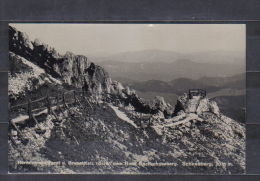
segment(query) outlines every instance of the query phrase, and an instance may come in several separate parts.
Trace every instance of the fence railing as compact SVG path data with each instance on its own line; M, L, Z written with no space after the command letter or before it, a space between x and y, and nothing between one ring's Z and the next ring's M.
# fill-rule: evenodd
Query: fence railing
M20 112L18 113L25 112L30 113L40 111L47 108L50 112L50 107L55 105L59 106L67 104L67 105L75 103L79 103L81 107L83 107L78 97L78 94L79 96L84 98L86 96L92 96L93 99L92 100L96 101L105 100L107 96L106 95L108 94L98 94L92 93L85 91L80 91L70 90L72 91L65 92L62 94L57 94L57 96L55 97L45 96L36 100L32 100L28 99L27 103L17 105L9 107L11 115L14 112ZM87 102L90 102L88 101L90 100L86 99Z
M61 122L60 118L55 112L55 110L58 110L64 115L63 111L66 109L70 112L69 105L74 104L79 104L79 105L82 109L86 109L85 108L81 103L80 99L82 99L86 102L87 102L89 109L93 109L89 101L85 96L86 95L92 96L94 97L98 94L92 94L89 92L84 91L80 91L70 90L72 91L65 92L62 94L57 94L56 97L51 97L48 95L43 97L36 100L34 100L28 99L27 103L17 105L9 107L10 115L14 113L24 113L29 116L29 120L33 120L37 126L36 131L37 134L45 133L46 131L39 123L39 122L36 117L36 115L47 109L48 113L53 115L54 116L56 120L53 120L54 123ZM10 119L11 124L17 131L20 136L23 140L26 139L22 134L22 133L14 122ZM104 94L101 95L104 96ZM97 101L99 100L94 100ZM80 98L79 97L80 94Z
M14 113L25 113L29 115L29 120L34 121L37 126L36 131L37 134L45 133L46 130L40 125L38 119L37 121L36 115L47 109L48 113L53 115L56 118L53 121L53 123L58 125L61 121L59 116L54 111L57 110L64 115L64 110L68 110L70 115L70 105L74 104L78 104L83 110L83 117L86 112L86 106L90 109L94 110L91 103L96 102L98 105L100 101L111 102L116 99L116 95L105 93L100 94L92 93L86 91L82 91L70 90L72 91L65 92L61 94L57 94L54 98L48 95L38 99L34 100L28 99L27 103L17 105L9 107L10 114ZM139 121L135 121L137 125L141 128L146 124L150 125L151 123L149 118L142 119L145 117L142 113ZM25 139L22 133L14 122L10 118L11 123L23 140ZM82 99L85 103L83 107L82 103Z

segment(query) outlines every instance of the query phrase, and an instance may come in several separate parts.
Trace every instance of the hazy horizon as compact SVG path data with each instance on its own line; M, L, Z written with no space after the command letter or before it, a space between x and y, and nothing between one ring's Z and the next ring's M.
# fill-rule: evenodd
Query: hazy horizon
M142 49L144 50L129 51L123 52L112 54L107 53L99 54L90 54L88 55L101 56L99 57L105 56L109 56L121 54L128 53L142 52L145 51L165 51L174 52L180 54L188 54L199 53L214 52L221 52L219 51L226 52L246 52L242 50L224 50L220 49L218 50L204 51L188 52L186 53L185 51L184 53L167 50L159 49Z
M27 34L32 42L38 37L43 42L56 49L59 53L63 55L68 51L72 52L75 54L89 56L98 56L111 55L129 52L133 52L147 50L156 50L169 51L183 54L200 52L223 51L245 52L246 46L245 39L246 41L245 24L52 24L16 23L11 23L10 25Z

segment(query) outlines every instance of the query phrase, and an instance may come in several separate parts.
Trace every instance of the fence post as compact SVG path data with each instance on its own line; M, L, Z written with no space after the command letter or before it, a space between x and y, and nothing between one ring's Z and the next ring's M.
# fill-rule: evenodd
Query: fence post
M73 93L74 91L74 103L76 103L77 102L76 97L76 91L74 89Z
M63 98L62 96L64 105L64 107L66 103L65 100L65 93L63 91Z
M65 100L66 102L65 97L65 92L63 92L63 98L64 110L66 110L67 106Z
M142 113L140 113L140 129L142 129Z
M59 92L57 95L57 99L56 97L57 101L57 110L58 108L60 112L61 111L59 105Z
M31 101L29 97L28 102L28 110L29 120L31 120Z
M48 113L50 113L50 109L51 107L49 97L49 95L47 95L47 101Z
M86 108L85 110L86 104L84 100L83 114L83 118L85 122L86 114Z

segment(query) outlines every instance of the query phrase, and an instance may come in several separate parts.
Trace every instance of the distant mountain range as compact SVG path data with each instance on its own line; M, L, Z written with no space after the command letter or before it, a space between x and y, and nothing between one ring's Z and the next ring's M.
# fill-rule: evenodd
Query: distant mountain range
M106 70L90 61L87 57L68 52L62 56L54 49L38 40L30 41L28 36L9 26L9 70L8 77L9 115L10 119L9 136L8 168L10 173L95 173L149 174L153 173L170 174L188 173L193 174L245 174L245 124L236 122L244 122L245 96L238 97L222 96L233 94L237 96L243 93L244 89L232 89L227 86L242 87L245 76L241 75L223 78L201 78L204 74L205 63L195 63L188 60L165 64L157 63L145 72L149 81L133 83L125 76L120 79L127 81L130 87L123 87L118 81L112 81ZM195 99L189 99L185 96L179 96L171 92L181 94L192 88L203 88L207 90L209 86L222 89L208 94L217 97L215 101L207 98ZM171 79L167 81L149 79L149 75L155 77L158 72L163 78L176 70L179 77L181 71L190 76L199 75L192 72L192 66L201 73L198 80L187 78ZM82 165L54 164L46 167L46 164L18 164L13 160L24 160L28 163L52 163L60 160L73 163L99 163L101 164ZM214 68L208 68L206 76L216 68L228 68L222 65L218 67L214 64ZM140 97L153 95L153 99L150 103ZM183 166L183 163L198 163L197 166ZM140 65L142 70L146 70L148 63ZM218 110L222 110L232 118L228 118ZM122 63L126 70L131 63ZM130 73L136 74L138 70L131 69ZM142 91L132 91L132 86ZM168 100L172 102L175 107L168 104ZM164 69L170 64L165 75ZM51 112L47 111L46 102ZM214 165L221 162L222 166ZM213 75L222 70L218 69ZM82 90L89 91L82 94ZM231 164L225 166L225 162ZM236 120L232 120L233 116Z
M203 77L199 79L195 80L187 78L181 78L177 79L167 82L156 80L152 80L141 82L133 82L128 79L121 79L121 81L125 80L124 86L128 86L132 89L135 89L138 95L146 100L152 100L157 95L164 97L167 102L174 106L178 97L184 93L188 93L189 89L204 89L207 93L207 97L211 98L217 102L221 111L230 117L240 122L244 122L245 118L245 99L246 77L245 73L229 77Z
M228 77L244 73L245 71L245 66L239 63L233 64L228 64L222 65L224 64L202 63L198 63L187 59L183 59L171 63L163 62L124 62L113 60L96 63L105 68L113 79L117 78L124 79L133 80L134 82L139 81L158 80L168 82L175 79L182 78L199 79L203 77Z
M197 80L200 82L206 85L211 86L213 85L218 86L224 86L228 84L229 87L232 87L239 88L239 84L244 85L245 85L246 75L247 74L244 73L236 75L229 77L207 77L205 76ZM238 85L237 86L237 87L234 86ZM244 88L243 86L242 88Z
M173 80L169 82L165 82L158 80L152 80L141 82L131 82L127 79L128 82L123 84L123 85L128 86L139 91L144 92L153 91L151 92L170 93L180 95L184 92L186 92L190 89L204 89L209 93L218 91L224 89L245 89L245 74L240 74L230 77L203 77L199 79L195 80L187 78L181 78Z
M149 50L145 50L129 52L120 53L112 55L105 54L101 55L92 55L88 56L92 61L97 62L112 60L123 62L136 62L134 63L141 62L165 62L172 63L178 60L183 59L188 59L198 63L218 63L216 64L240 63L245 64L245 51L228 51L220 50L216 51L200 52L184 53L180 53L172 51L152 49L147 49Z
M188 53L184 54L171 51L157 50L144 50L142 51L121 53L114 55L108 55L100 57L90 56L89 58L106 69L112 78L120 82L125 86L129 86L131 89L135 89L137 94L146 100L152 101L154 97L158 95L164 97L167 102L174 106L178 97L185 92L188 93L189 89L205 89L208 97L216 100L220 106L221 111L240 122L244 122L245 117L244 104L246 79L245 70L245 52L214 51L210 52L206 52ZM233 108L232 104L225 104L225 101L229 101L233 103L237 104L238 108Z

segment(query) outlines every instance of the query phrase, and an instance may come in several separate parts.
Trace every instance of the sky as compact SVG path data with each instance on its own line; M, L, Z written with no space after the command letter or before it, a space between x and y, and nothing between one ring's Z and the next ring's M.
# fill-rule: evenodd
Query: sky
M25 33L29 36L31 41L38 37L43 42L53 47L62 55L69 51L79 55L93 55L97 56L110 55L119 53L137 51L151 49L165 50L183 53L214 51L222 50L229 51L246 51L246 25L242 24L50 24L52 23L46 24L24 23L22 24L9 24L12 26Z

